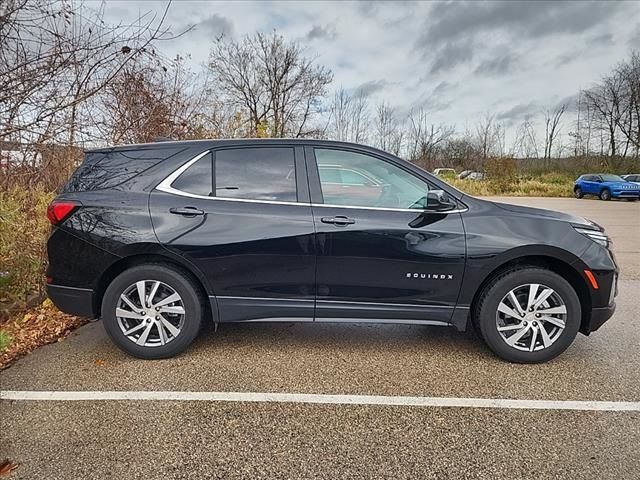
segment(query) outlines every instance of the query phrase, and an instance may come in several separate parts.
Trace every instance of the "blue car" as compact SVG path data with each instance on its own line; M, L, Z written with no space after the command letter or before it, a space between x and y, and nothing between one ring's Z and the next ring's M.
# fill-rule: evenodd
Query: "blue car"
M618 175L610 174L586 174L580 176L576 181L574 187L574 193L576 198L581 198L585 195L592 195L597 196L602 200L609 200L612 198L625 198L637 201L640 197L640 184L627 181Z

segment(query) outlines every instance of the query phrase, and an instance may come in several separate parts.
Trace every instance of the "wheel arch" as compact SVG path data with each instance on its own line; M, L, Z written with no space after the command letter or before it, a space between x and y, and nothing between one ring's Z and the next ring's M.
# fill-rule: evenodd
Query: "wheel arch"
M578 271L572 264L562 259L555 256L540 254L529 254L508 259L493 268L484 278L474 294L470 307L470 321L475 323L477 315L477 307L481 296L492 279L508 270L530 267L539 267L547 269L559 275L563 278L571 285L578 296L581 306L581 330L589 323L591 314L592 304L591 296L587 284Z
M187 266L184 262L164 254L155 252L151 253L136 253L121 258L109 266L102 274L98 280L94 289L93 300L93 310L99 318L101 315L101 311L102 301L107 288L116 277L126 270L136 266L148 264L159 264L173 268L190 278L203 296L209 300L206 304L207 310L207 314L213 321L217 321L218 317L217 303L215 301L215 297L210 296L206 279L199 270Z

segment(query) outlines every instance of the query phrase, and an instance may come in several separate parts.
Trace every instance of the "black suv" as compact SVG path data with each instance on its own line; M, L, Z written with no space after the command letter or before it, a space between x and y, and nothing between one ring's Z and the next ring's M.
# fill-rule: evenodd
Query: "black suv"
M210 140L132 145L88 151L85 160L49 208L48 215L54 227L48 242L48 295L62 311L101 319L112 340L128 353L141 358L165 358L181 352L194 340L203 322L303 321L308 322L376 322L451 326L461 331L472 325L495 354L514 362L542 362L557 356L571 344L579 330L586 335L600 327L615 311L617 269L605 231L591 221L561 213L491 202L470 197L414 165L371 147L330 141L274 140Z

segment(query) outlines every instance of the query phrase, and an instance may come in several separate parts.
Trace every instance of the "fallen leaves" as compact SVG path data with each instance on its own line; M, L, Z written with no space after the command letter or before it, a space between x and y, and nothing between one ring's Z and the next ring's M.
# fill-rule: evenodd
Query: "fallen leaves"
M29 353L40 346L59 341L76 328L86 323L86 319L65 314L61 312L47 299L40 305L25 313L10 318L0 325L0 329L12 339L9 346L0 353L0 370L6 367L17 359Z
M18 467L18 464L16 464L8 460L5 460L4 462L0 464L0 477L3 476L7 476L12 472Z

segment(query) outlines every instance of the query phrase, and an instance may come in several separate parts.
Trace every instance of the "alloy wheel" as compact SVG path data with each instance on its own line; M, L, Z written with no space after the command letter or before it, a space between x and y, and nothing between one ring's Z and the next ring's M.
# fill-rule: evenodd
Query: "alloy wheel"
M519 286L509 291L502 299L498 306L496 314L496 325L502 339L510 346L518 350L531 352L545 349L551 346L562 334L566 326L567 312L566 304L556 291L545 285L532 283Z
M170 286L165 283L154 280L140 280L126 288L119 298L115 313L118 325L121 331L129 340L138 345L148 347L162 346L174 340L180 333L184 325L185 315L184 303L179 294Z

